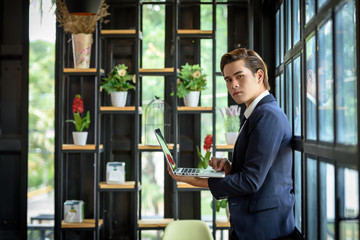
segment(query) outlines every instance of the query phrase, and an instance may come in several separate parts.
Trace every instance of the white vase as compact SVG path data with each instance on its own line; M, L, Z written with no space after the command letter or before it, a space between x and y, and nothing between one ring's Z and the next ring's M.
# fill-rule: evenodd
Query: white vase
M124 107L126 103L127 97L127 91L120 91L118 92L111 92L111 101L113 106L118 107Z
M82 146L86 145L87 138L88 134L88 132L72 132L73 136L73 140L75 145L78 145Z
M81 33L77 34L72 34L72 44L73 50L74 68L81 69L85 69L89 68L90 65L91 47L93 41L92 36L92 34L88 34Z
M228 145L234 145L236 141L238 134L238 132L226 132L225 135L226 141Z
M190 91L190 93L184 96L184 102L185 106L190 107L197 107L199 102L200 92L201 91Z

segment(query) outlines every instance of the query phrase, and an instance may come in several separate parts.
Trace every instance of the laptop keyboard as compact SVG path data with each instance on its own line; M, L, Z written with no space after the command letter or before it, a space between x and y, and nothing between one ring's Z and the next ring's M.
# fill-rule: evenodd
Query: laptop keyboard
M182 168L180 173L184 175L190 175L195 174L200 172L200 169L192 168Z

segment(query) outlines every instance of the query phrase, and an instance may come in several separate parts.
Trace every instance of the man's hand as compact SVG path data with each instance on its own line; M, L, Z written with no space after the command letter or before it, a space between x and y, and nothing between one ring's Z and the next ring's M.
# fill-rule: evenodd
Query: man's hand
M201 178L190 176L186 176L174 175L169 165L167 165L168 167L168 172L169 174L174 180L183 182L187 183L196 187L207 188L209 188L208 183L208 179L206 178Z
M229 160L225 158L220 158L212 157L209 161L209 165L214 169L217 171L225 171L225 174L228 175L230 173L231 169L231 164Z

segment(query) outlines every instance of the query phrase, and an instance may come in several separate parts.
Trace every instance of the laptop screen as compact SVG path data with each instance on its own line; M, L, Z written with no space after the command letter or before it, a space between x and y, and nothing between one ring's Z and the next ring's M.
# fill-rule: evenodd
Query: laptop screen
M161 147L165 157L167 160L169 164L172 168L173 172L177 168L175 162L174 163L173 157L169 149L168 148L163 136L160 129L155 129L154 131L159 143Z

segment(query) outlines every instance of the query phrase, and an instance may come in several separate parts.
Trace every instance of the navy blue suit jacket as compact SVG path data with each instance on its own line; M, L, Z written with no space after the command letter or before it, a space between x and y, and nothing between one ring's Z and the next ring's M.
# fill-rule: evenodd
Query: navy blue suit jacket
M208 181L210 190L215 198L228 198L231 222L239 239L263 240L270 239L274 239L289 235L295 231L293 208L294 200L292 177L292 150L290 144L292 136L291 129L287 118L283 111L278 105L274 97L271 94L266 96L259 102L254 110L245 123L235 144L231 169L231 173L222 179L210 178Z

